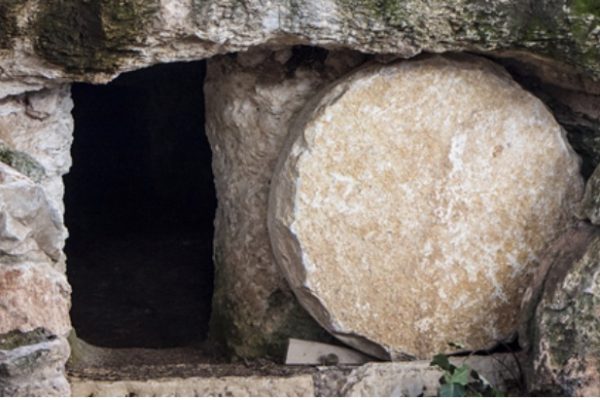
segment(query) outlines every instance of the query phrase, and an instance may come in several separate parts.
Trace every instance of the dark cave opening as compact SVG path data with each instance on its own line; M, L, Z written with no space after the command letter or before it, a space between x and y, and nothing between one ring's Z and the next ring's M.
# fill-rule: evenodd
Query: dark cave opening
M161 65L125 74L106 85L76 84L72 87L75 127L72 151L73 167L65 179L66 224L70 233L66 246L68 277L73 289L71 318L78 337L94 345L112 347L168 348L196 344L206 339L211 309L214 270L212 258L213 224L216 200L211 164L211 151L204 130L204 101L203 88L205 61Z

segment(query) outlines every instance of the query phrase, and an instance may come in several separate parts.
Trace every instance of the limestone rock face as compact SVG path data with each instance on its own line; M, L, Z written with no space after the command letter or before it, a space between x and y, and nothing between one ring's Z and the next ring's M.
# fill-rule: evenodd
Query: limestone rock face
M278 51L258 50L238 55L235 59L230 56L216 57L208 61L205 85L206 107L206 130L213 152L213 166L218 203L215 220L214 253L216 278L211 321L211 335L236 354L245 357L254 357L262 355L283 356L288 337L325 340L328 336L298 304L277 267L271 248L267 227L268 196L271 176L286 135L290 119L318 89L342 75L364 58L354 52L329 52L307 48L285 48Z
M377 356L395 359L407 357L429 358L436 353L454 350L448 343L458 343L466 349L483 349L515 333L519 303L542 250L572 221L571 214L583 191L578 159L568 145L559 126L542 102L520 88L503 70L479 58L449 58L436 56L415 61L365 67L341 80L314 98L297 117L273 178L269 214L270 235L276 257L299 301L325 328L349 344Z
M62 180L62 175L66 174L71 166L70 147L73 135L73 119L71 115L73 104L70 95L70 88L67 84L55 88L26 93L6 99L0 104L0 162L7 163L41 185L44 189L53 207L62 222L64 188Z
M251 47L265 44L280 45L311 44L321 46L341 46L368 53L386 53L411 57L422 52L524 50L536 55L571 64L593 76L600 77L600 32L596 29L600 16L594 1L546 0L521 1L456 0L431 3L415 0L381 2L372 0L304 0L281 2L258 0L137 0L126 1L31 0L26 3L10 0L0 5L0 98L10 94L39 89L51 80L105 80L119 72L158 62L206 58L214 55L246 50Z
M18 329L25 331L40 327L44 327L57 334L66 335L70 329L69 311L70 305L70 289L64 273L56 264L62 257L62 247L64 243L64 234L61 217L46 196L43 188L15 170L0 162L0 256L2 260L0 267L0 334Z
M525 369L528 389L535 394L570 396L600 396L600 267L598 261L600 257L600 232L597 228L583 223L563 234L547 252L524 298L519 340L528 353L528 363Z

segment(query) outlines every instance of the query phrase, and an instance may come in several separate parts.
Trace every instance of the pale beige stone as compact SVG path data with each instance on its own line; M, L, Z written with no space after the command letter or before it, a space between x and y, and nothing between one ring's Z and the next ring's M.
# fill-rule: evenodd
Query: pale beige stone
M73 396L81 397L98 396L104 397L139 396L199 396L203 397L226 396L243 397L270 396L313 397L314 393L313 379L310 374L288 377L265 376L235 377L202 377L149 379L144 381L127 380L113 381L102 381L71 378L71 388Z
M0 333L5 333L14 330L28 331L42 326L56 335L66 336L71 329L69 314L71 289L67 282L65 274L57 271L49 264L43 263L21 262L14 265L6 264L0 266Z
M453 350L450 341L471 349L485 348L514 334L519 302L542 249L572 221L571 214L583 191L578 159L568 145L559 126L542 102L520 88L502 69L485 60L473 57L449 58L436 56L413 62L369 66L338 82L311 102L296 120L272 182L269 216L270 235L276 258L301 303L322 325L345 342L374 355L396 359L408 356L423 358Z
M283 146L290 120L317 90L341 76L363 60L363 56L353 52L330 52L324 62L302 60L293 66L285 65L292 52L284 48L279 51L259 50L233 58L228 56L214 58L208 61L204 91L206 99L206 131L213 153L212 161L218 205L215 218L214 251L216 280L211 327L213 335L239 356L250 357L263 356L267 351L271 355L283 358L285 348L288 337L323 340L328 336L306 313L296 301L275 262L267 229L267 215L270 180L279 154Z

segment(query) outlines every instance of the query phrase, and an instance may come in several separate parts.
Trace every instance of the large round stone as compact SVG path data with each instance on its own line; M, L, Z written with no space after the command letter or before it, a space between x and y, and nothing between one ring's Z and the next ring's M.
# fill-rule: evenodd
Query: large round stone
M520 300L543 248L571 223L571 214L583 191L578 158L569 146L560 127L542 102L518 86L503 69L488 61L474 57L450 58L438 56L386 65L369 65L341 80L317 96L297 117L273 178L269 215L269 231L276 259L301 303L321 325L346 343L377 356L395 359L409 357L428 358L436 353L454 351L457 344L465 349L483 349L511 336L516 330Z

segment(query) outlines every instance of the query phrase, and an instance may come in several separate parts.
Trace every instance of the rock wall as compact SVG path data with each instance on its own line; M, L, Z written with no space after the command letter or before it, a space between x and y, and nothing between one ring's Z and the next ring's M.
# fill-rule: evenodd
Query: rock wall
M282 356L289 336L311 339L327 340L327 335L297 303L275 262L267 230L267 213L269 189L274 167L288 132L288 125L291 118L319 88L338 77L363 60L360 54L349 52L333 52L303 47L294 49L284 48L278 51L257 50L235 56L221 56L209 60L205 84L206 108L206 129L213 151L213 168L215 175L218 203L215 225L214 259L216 273L211 335L240 356L253 357L263 354Z
M70 165L69 150L73 126L70 112L72 105L67 86L4 98L0 105L0 371L0 394L5 396L38 395L70 395L69 386L64 376L64 366L69 354L69 347L65 338L71 330L69 314L71 290L66 278L63 248L67 232L63 224L63 185L61 176L66 173Z
M269 0L134 0L125 2L114 0L36 0L22 1L10 0L4 2L0 11L0 44L2 76L0 90L0 97L45 86L49 81L82 79L94 81L105 80L119 72L158 62L206 58L216 54L244 50L260 44L309 44L323 46L342 46L369 53L385 53L411 57L421 52L522 50L573 65L590 76L600 77L598 45L600 32L596 29L600 15L593 0L510 0L506 1L464 0L440 3L432 3L413 0L400 2L368 0L290 0L274 2Z
M548 251L537 271L531 287L524 298L520 342L528 353L525 371L529 391L537 395L570 396L600 396L600 354L600 331L599 327L600 307L600 288L598 260L600 259L600 232L597 227L582 223L577 227L572 229L564 234Z

